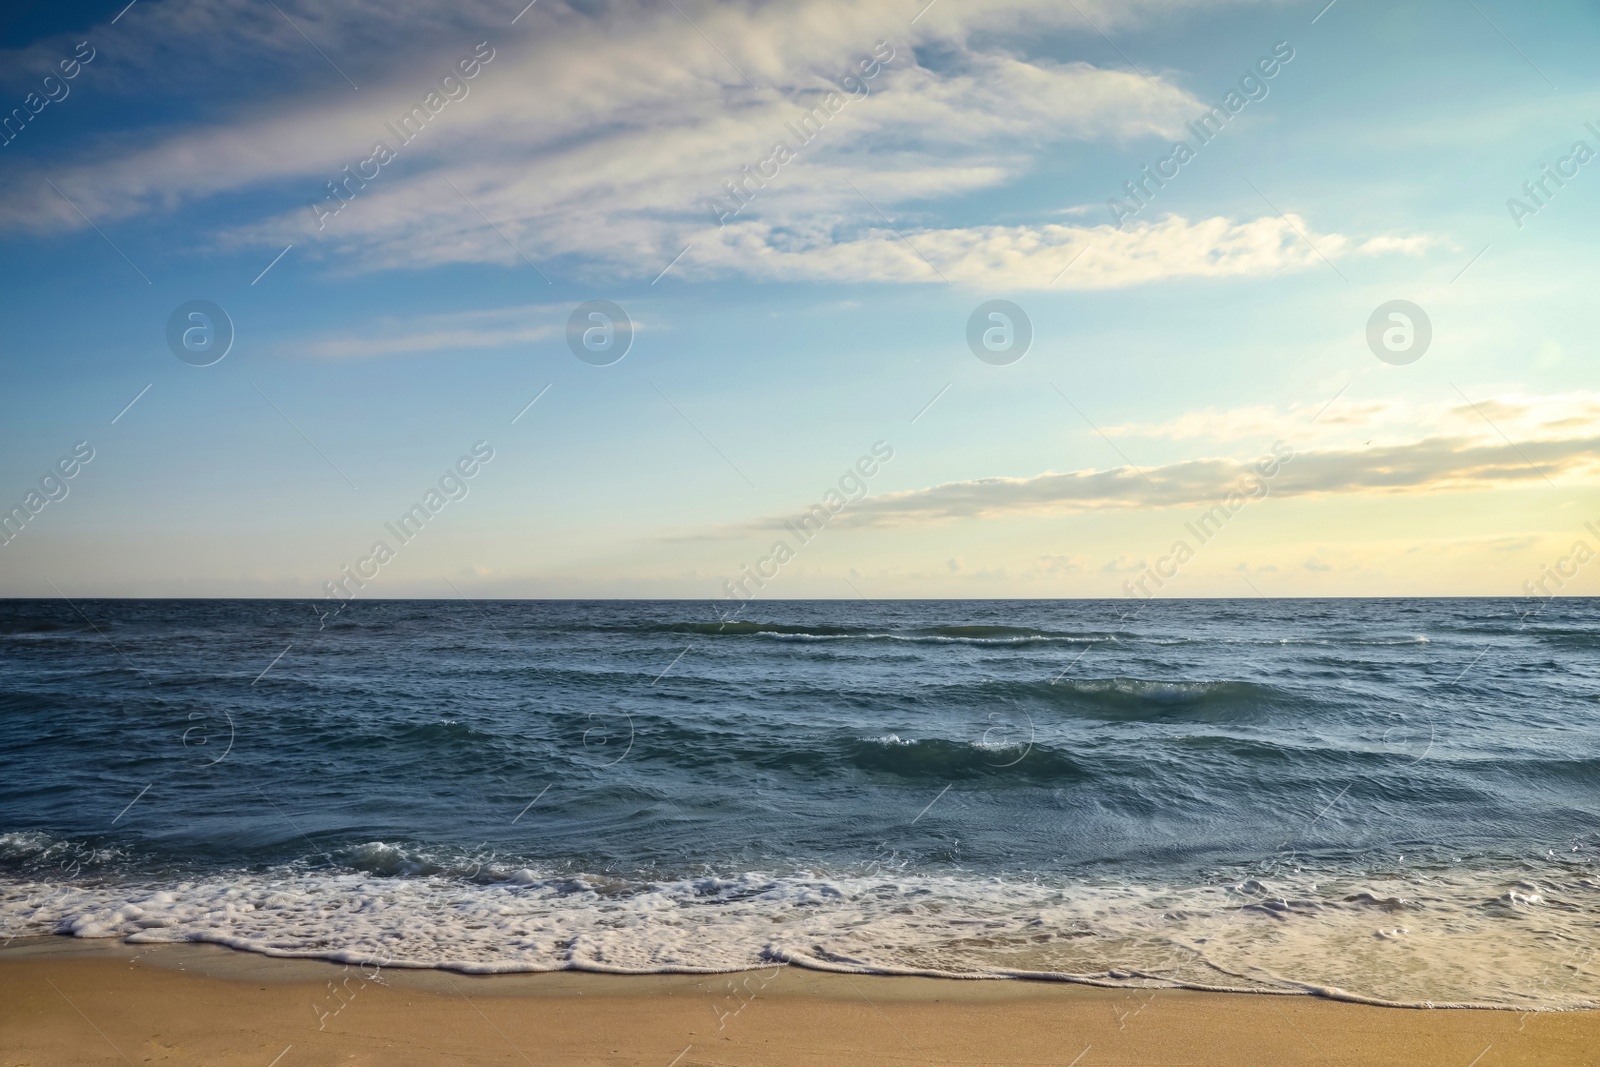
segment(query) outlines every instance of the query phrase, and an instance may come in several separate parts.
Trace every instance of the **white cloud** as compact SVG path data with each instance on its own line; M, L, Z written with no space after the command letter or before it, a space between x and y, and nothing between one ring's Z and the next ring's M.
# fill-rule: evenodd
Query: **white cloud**
M300 245L307 253L369 269L413 268L460 262L515 263L519 250L537 262L570 256L571 271L650 276L692 241L685 274L751 273L763 277L922 282L935 274L882 223L882 209L951 280L987 286L1040 287L1082 250L1063 285L1094 288L1179 276L1213 276L1301 269L1313 253L1289 238L1282 220L1171 219L1127 228L1042 226L939 228L900 209L1006 183L1027 173L1045 144L1174 135L1201 104L1165 76L1026 57L1021 46L1046 26L1066 27L1100 46L1084 17L1103 29L1210 5L1179 0L1081 2L1074 11L1040 0L938 4L913 24L903 12L833 0L682 7L621 0L592 10L541 2L513 28L499 6L405 0L398 9L287 10L318 46L360 75L361 91L347 91L328 69L210 124L103 142L72 162L52 161L53 181L89 216L101 222L171 210L227 193L253 192L255 203L291 204L224 233L223 244ZM228 0L189 0L130 15L116 30L162 54L198 26L214 35L202 64L311 51L283 18ZM496 51L464 99L448 103L414 142L402 146L387 128L486 37ZM0 207L0 227L45 232L82 227L78 213L25 166L9 175L14 192ZM711 201L732 177L768 158L780 138L798 153L726 230L712 225ZM863 97L845 96L813 142L802 146L789 128L867 61L880 40L894 51ZM320 228L311 206L345 167L369 157L380 138L399 155ZM427 26L438 47L422 57L377 22ZM1418 251L1422 237L1367 238L1368 251ZM1327 233L1314 238L1330 257L1345 250L1351 238Z
M675 210L690 210L740 164L764 156L786 122L817 103L883 39L896 56L872 83L872 97L851 106L856 129L831 139L930 138L973 148L973 136L989 144L1066 127L1066 137L1115 136L1170 130L1196 106L1191 97L1167 83L1081 64L1033 66L1007 55L969 50L955 38L978 12L970 11L941 38L902 19L830 0L791 5L732 5L696 11L698 30L670 7L616 2L594 18L558 5L540 4L515 33L495 22L442 17L437 5L407 4L408 31L434 22L442 42L432 62L409 61L355 92L330 92L326 86L280 96L216 124L151 138L148 147L128 151L121 143L54 180L90 214L109 219L289 176L311 177L308 199L345 164L367 156L388 123L416 101L487 33L497 53L463 102L451 105L420 141L406 149L409 168L501 162L536 165L590 201L606 198L612 211L665 205L637 200L643 189L665 184L663 199ZM0 210L0 222L14 226L82 225L45 187ZM960 59L938 73L915 65L913 38L937 39ZM546 199L525 188L517 206L527 218L563 206L560 186ZM322 25L323 46L342 54L341 33L362 39L355 26ZM1022 14L1038 4L983 4L991 13Z
M1381 236L1370 238L1361 244L1360 251L1365 254L1374 254L1397 253L1407 255L1422 255L1431 247L1449 244L1440 238L1430 235L1417 235L1408 237L1390 236Z
M899 282L942 281L1015 289L1096 289L1121 287L1170 278L1252 276L1321 267L1321 257L1300 234L1307 234L1324 255L1335 258L1348 252L1353 242L1339 234L1315 233L1303 219L1290 214L1237 222L1221 217L1192 221L1174 216L1157 222L1110 226L1000 226L938 230L899 230L869 225L866 229L817 224L785 230L757 221L706 232L682 267L687 274L737 271L766 278Z

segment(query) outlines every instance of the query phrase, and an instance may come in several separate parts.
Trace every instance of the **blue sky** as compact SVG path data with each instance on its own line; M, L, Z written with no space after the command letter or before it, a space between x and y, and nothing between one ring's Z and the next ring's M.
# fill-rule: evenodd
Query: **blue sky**
M998 596L1519 594L1582 539L1596 549L1594 287L1600 161L1563 163L1579 139L1600 153L1600 101L1592 72L1600 14L1582 4L1178 2L682 3L267 4L237 0L22 6L4 27L3 105L32 115L0 153L4 342L0 350L0 506L18 505L80 440L95 455L0 548L0 594L318 596L383 539L394 551L360 596L722 596L745 567L764 566L761 597ZM1273 51L1294 53L1137 213L1118 226L1107 202L1136 178ZM603 368L576 359L565 338L572 310L596 298L620 304L638 329L626 358ZM224 308L237 336L220 363L191 367L167 348L168 316L197 298ZM979 361L966 345L968 316L992 298L1015 302L1033 324L1032 348L1008 366ZM820 534L773 562L774 543L880 440L894 450ZM1368 348L1368 317L1393 299L1421 306L1434 334L1421 359L1391 366ZM407 545L385 530L481 440L495 454ZM722 226L708 203L783 138L795 154ZM394 154L335 216L325 188L382 140ZM1572 561L1554 593L1600 593L1599 569ZM1547 165L1577 170L1534 204L1521 189ZM409 144L388 129L416 103L429 119ZM1191 524L1220 505L1226 525L1202 544ZM819 107L821 132L801 146L789 127ZM1280 440L1294 458L1252 476ZM1509 197L1538 210L1513 221Z

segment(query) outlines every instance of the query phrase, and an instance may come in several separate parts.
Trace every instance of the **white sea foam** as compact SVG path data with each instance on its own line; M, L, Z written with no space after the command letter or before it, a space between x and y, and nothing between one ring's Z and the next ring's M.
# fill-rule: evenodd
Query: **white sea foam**
M971 875L915 875L870 865L852 874L758 873L641 883L526 869L485 869L476 881L453 873L406 877L286 869L170 882L0 880L0 936L53 933L135 942L200 940L271 955L482 973L575 969L621 973L724 972L786 962L830 970L975 978L1038 977L1117 985L1165 985L1280 993L1311 993L1384 1003L1575 1009L1600 1005L1599 887L1592 878L1539 886L1454 874L1404 882L1306 877L1182 888L1012 880ZM362 850L374 870L424 869L427 865L378 842Z

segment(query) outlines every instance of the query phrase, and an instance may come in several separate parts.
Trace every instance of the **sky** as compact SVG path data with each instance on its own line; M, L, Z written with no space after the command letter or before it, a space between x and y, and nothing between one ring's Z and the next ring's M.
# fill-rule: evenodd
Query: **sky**
M323 4L278 0L118 0L112 3L12 3L0 22L0 596L855 598L1600 594L1595 229L1600 220L1600 13L1592 5L1491 0L917 0L708 3L695 0L412 0Z

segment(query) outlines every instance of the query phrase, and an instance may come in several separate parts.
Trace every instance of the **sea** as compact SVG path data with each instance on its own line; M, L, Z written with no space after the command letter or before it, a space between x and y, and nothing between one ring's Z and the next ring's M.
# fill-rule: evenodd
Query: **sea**
M1383 1004L1567 1010L1600 1006L1600 635L1594 600L1428 599L909 601L481 601L354 601L335 614L308 600L0 600L0 943L51 935L143 942L208 942L254 953L461 972L719 973L786 965L840 972L1312 994Z

